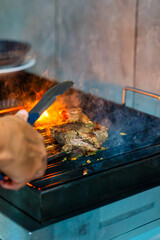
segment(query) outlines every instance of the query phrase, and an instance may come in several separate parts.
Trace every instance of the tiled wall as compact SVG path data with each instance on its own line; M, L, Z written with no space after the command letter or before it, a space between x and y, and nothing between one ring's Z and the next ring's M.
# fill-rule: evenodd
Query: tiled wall
M0 38L10 38L28 41L32 44L32 48L37 54L37 64L30 70L39 74L43 74L53 78L58 78L62 81L68 79L74 80L78 88L106 98L116 102L121 102L122 92L122 88L127 85L132 86L159 94L160 86L159 82L160 80L159 62L160 54L160 33L159 29L160 25L160 0L113 0L47 0L30 0L26 1L22 0L1 0L0 7ZM135 106L141 109L149 110L152 114L158 115L158 105L157 101L143 100L136 96Z

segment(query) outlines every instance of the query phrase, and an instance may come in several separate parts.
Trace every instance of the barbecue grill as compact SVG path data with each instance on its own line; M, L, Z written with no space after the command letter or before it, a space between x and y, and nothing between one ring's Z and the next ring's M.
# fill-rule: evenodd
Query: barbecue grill
M85 93L73 88L69 90L62 96L65 100L67 106L72 108L74 103L78 107L82 108L83 112L93 121L97 121L102 125L108 127L109 136L103 146L103 149L92 154L78 157L75 157L75 152L59 152L52 148L53 139L46 134L46 129L42 127L39 129L44 137L46 145L50 147L48 153L48 166L45 175L27 184L27 186L17 192L0 189L0 197L5 201L29 216L33 221L37 222L35 229L48 225L78 214L116 201L159 185L160 181L160 119L127 107L123 104L117 104L93 95ZM8 113L12 114L24 106L24 92L26 102L35 99L35 92L39 92L42 87L45 91L50 87L57 83L29 73L22 72L12 76L6 81L6 77L1 77L0 86L2 90L2 94L0 98L1 106L1 115ZM15 88L17 92L13 95ZM77 101L72 101L74 97Z

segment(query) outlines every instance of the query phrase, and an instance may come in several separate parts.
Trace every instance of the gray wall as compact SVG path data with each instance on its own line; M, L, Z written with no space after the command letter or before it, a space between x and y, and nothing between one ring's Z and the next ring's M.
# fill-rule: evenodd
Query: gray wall
M56 23L55 19L56 5L54 0L26 0L28 1L22 0L0 0L0 38L7 39L12 39L26 41L32 44L32 50L36 53L37 59L37 63L32 70L37 73L46 75L51 71L53 78L55 74L55 70L56 42Z
M135 13L135 0L98 0L100 1L92 0L59 0L59 50L58 52L60 67L62 71L61 75L64 80L70 78L76 81L79 87L84 90L88 90L93 93L116 101L121 101L121 95L119 93L124 85L132 85L133 81L133 70L134 48L134 35Z
M141 89L151 92L155 93L160 94L160 0L139 0L138 4L137 19L137 37L136 60L135 79L134 86ZM146 109L146 111L150 112L155 115L159 115L159 107L158 100L149 100L144 97L141 99L137 96L135 104L136 104L137 108L142 109Z
M160 73L159 69L160 47L160 33L159 29L160 25L160 0L154 0L77 0L30 0L26 1L22 0L0 0L0 38L8 38L28 41L32 44L32 48L37 54L37 64L30 70L36 73L45 75L51 78L57 78L61 81L68 79L74 80L77 87L83 90L106 98L116 102L121 102L122 92L122 88L127 85L139 88L159 94L160 86ZM136 95L134 106L156 115L158 114L158 105L157 100L144 99ZM128 99L132 100L131 96L128 93ZM129 102L133 105L132 101L127 101Z

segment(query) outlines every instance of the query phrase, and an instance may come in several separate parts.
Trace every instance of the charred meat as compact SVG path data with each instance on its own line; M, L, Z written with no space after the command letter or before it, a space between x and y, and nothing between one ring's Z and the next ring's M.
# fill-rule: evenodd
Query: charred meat
M88 124L93 122L89 120L87 116L83 113L81 108L70 108L72 109L63 110L61 113L63 116L64 121L67 122L78 122Z
M68 110L68 116L70 116L71 117L67 119L68 122L63 124L54 126L51 128L51 132L52 136L62 148L63 151L70 151L74 149L80 149L84 152L93 152L101 148L101 145L104 143L108 136L108 132L106 127L99 124L95 122L95 123L91 122L87 117L87 116L82 113L79 108L76 112L76 109ZM74 114L73 115L70 113L74 112Z

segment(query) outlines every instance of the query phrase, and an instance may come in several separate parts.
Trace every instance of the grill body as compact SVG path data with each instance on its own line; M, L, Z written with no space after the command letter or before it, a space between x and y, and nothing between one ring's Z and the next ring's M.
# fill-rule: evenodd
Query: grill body
M159 119L126 107L86 93L81 92L75 89L71 89L66 93L65 98L69 107L72 107L72 96L76 97L77 106L82 108L84 113L93 121L98 121L109 128L109 136L104 145L105 149L97 152L93 155L80 157L76 160L72 162L70 153L56 154L53 156L48 157L49 161L47 171L43 177L32 182L21 190L16 192L0 189L0 196L19 209L25 212L37 221L44 224L49 224L50 221L55 222L68 217L108 204L134 194L148 189L158 185L160 181L160 121ZM15 82L11 78L12 86L4 90L3 100L14 90L19 78L24 80L18 82L19 88L26 92L26 98L35 97L31 92L31 87L35 86L37 92L40 87L47 89L55 83L36 77L36 75L34 80L32 75L27 74L22 78L22 72ZM21 93L17 98L21 103ZM5 88L3 80L0 83ZM86 160L90 160L89 165Z

